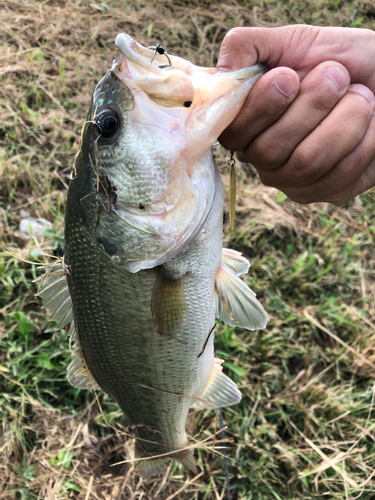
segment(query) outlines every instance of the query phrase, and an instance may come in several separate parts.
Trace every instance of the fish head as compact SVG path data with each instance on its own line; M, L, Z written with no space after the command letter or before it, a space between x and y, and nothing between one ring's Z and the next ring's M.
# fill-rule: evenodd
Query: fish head
M109 177L116 187L119 206L136 214L140 206L147 207L165 198L173 176L177 177L179 164L179 154L182 131L179 126L179 121L155 105L146 101L146 95L127 85L121 77L121 60L116 60L112 68L98 84L93 95L92 110L89 119L97 131L92 153L98 170ZM169 144L173 137L173 145Z
M111 257L120 265L131 272L155 267L173 258L196 236L203 225L211 208L217 187L211 148L216 139L237 114L251 87L264 71L260 66L225 74L215 74L214 68L200 68L185 60L165 53L163 49L143 47L126 34L120 34L115 41L120 51L111 68L96 87L83 133L80 152L81 161L76 163L76 175L89 179L86 196L93 193L106 208L94 224L91 219L90 229L98 241L115 240L116 251ZM82 201L94 217L91 201L82 196Z

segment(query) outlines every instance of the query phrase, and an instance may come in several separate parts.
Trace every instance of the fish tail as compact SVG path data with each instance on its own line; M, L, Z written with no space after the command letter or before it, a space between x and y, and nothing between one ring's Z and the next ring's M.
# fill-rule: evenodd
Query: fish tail
M139 458L142 459L135 463L135 472L140 474L143 478L149 478L157 475L164 471L171 460L171 456L153 458L149 458L149 454L146 453L136 440L134 451L135 451L135 458Z
M162 473L170 462L174 459L182 463L187 468L196 474L197 472L197 468L194 456L194 449L186 449L168 456L151 458L143 449L137 441L135 444L135 458L147 458L144 460L140 460L135 463L135 472L138 473L145 478L149 478Z
M186 449L174 455L175 459L182 463L185 467L195 474L199 473L198 472L196 462L194 456L194 450L195 449L191 448L190 449Z

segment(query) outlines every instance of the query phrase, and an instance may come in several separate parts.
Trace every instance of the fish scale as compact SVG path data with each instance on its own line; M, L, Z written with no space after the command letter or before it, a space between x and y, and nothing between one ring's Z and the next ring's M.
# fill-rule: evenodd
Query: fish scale
M192 471L196 470L195 460L185 432L186 419L190 409L215 408L238 403L242 397L235 383L222 371L221 360L215 358L212 332L216 317L232 325L253 330L266 327L268 316L249 288L238 276L248 272L249 262L238 252L222 248L224 187L213 157L211 146L240 109L251 87L265 70L259 66L216 76L211 68L199 68L175 56L169 56L170 68L157 57L151 65L152 52L138 44L123 33L115 40L120 52L112 67L96 87L87 120L82 131L80 149L75 161L74 176L69 185L65 223L65 257L38 279L42 288L39 293L53 312L52 318L70 333L74 357L68 368L68 380L76 387L102 389L118 402L135 437L136 468L145 478L162 472L171 459L178 460Z
M200 380L205 385L207 378L202 376L205 371L205 356L195 366L186 359L186 352L193 353L195 359L202 347L202 339L207 336L214 319L212 307L213 291L211 282L204 287L200 278L200 295L190 293L190 289L196 287L193 277L186 285L187 316L185 329L181 333L181 338L188 340L188 346L181 344L175 340L162 338L154 328L149 305L156 275L154 270L140 272L135 274L116 268L110 258L98 245L94 245L89 233L83 229L82 221L77 215L80 210L69 210L66 216L66 255L65 262L69 267L68 283L70 288L78 335L84 357L90 371L100 387L114 397L130 420L130 424L145 425L136 429L140 438L153 441L158 440L157 452L174 450L187 444L184 429L184 425L194 391L193 380ZM69 191L68 206L80 205L79 196L73 189ZM125 360L118 357L118 352L124 352L130 343L132 347L131 357ZM160 407L166 409L168 418L164 418L161 426L156 417ZM182 395L182 402L174 395L162 393L159 389ZM207 302L211 302L212 318L207 317ZM184 422L177 433L169 430L176 427L176 422ZM159 431L156 437L153 432L148 431L147 425ZM212 344L205 349L213 356ZM155 392L141 386L156 388ZM207 301L207 289L211 291ZM221 258L219 253L216 268ZM163 370L167 364L168 370Z

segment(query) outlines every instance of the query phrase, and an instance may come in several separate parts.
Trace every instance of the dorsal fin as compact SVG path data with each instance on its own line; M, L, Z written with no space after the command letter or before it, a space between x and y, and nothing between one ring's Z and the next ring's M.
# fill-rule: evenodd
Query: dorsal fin
M255 293L232 271L228 267L223 261L220 266L217 272L215 283L215 309L217 318L230 326L242 327L251 330L264 329L270 317L256 298Z
M48 267L48 271L33 281L36 282L41 286L41 290L35 296L41 296L46 302L41 309L46 308L52 312L52 315L48 321L55 321L59 323L60 330L73 321L73 315L71 299L66 277L66 271L62 260L58 260Z
M47 308L53 313L49 320L58 322L59 328L66 330L70 339L71 349L74 357L68 366L67 379L75 388L92 389L100 389L94 378L87 368L78 338L73 313L73 308L70 294L66 278L67 270L62 259L57 261L47 268L49 269L46 273L38 277L34 282L38 282L42 289L35 295L42 297L46 302L42 308Z
M69 363L67 371L67 377L69 382L73 387L90 390L91 389L98 390L100 388L85 364L82 352L83 351L79 350L74 353L73 360Z
M237 404L241 399L241 394L236 385L228 376L223 373L221 363L224 361L215 357L210 378L208 383L203 393L194 402L191 407L198 409L211 408L213 409Z

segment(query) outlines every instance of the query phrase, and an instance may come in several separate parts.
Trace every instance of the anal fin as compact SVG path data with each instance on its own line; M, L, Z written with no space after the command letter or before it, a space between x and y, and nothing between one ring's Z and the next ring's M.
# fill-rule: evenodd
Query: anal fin
M191 407L197 409L211 408L213 409L237 404L241 399L241 394L235 383L228 376L223 373L221 364L223 360L214 357L214 363L210 379L203 393L195 401Z

